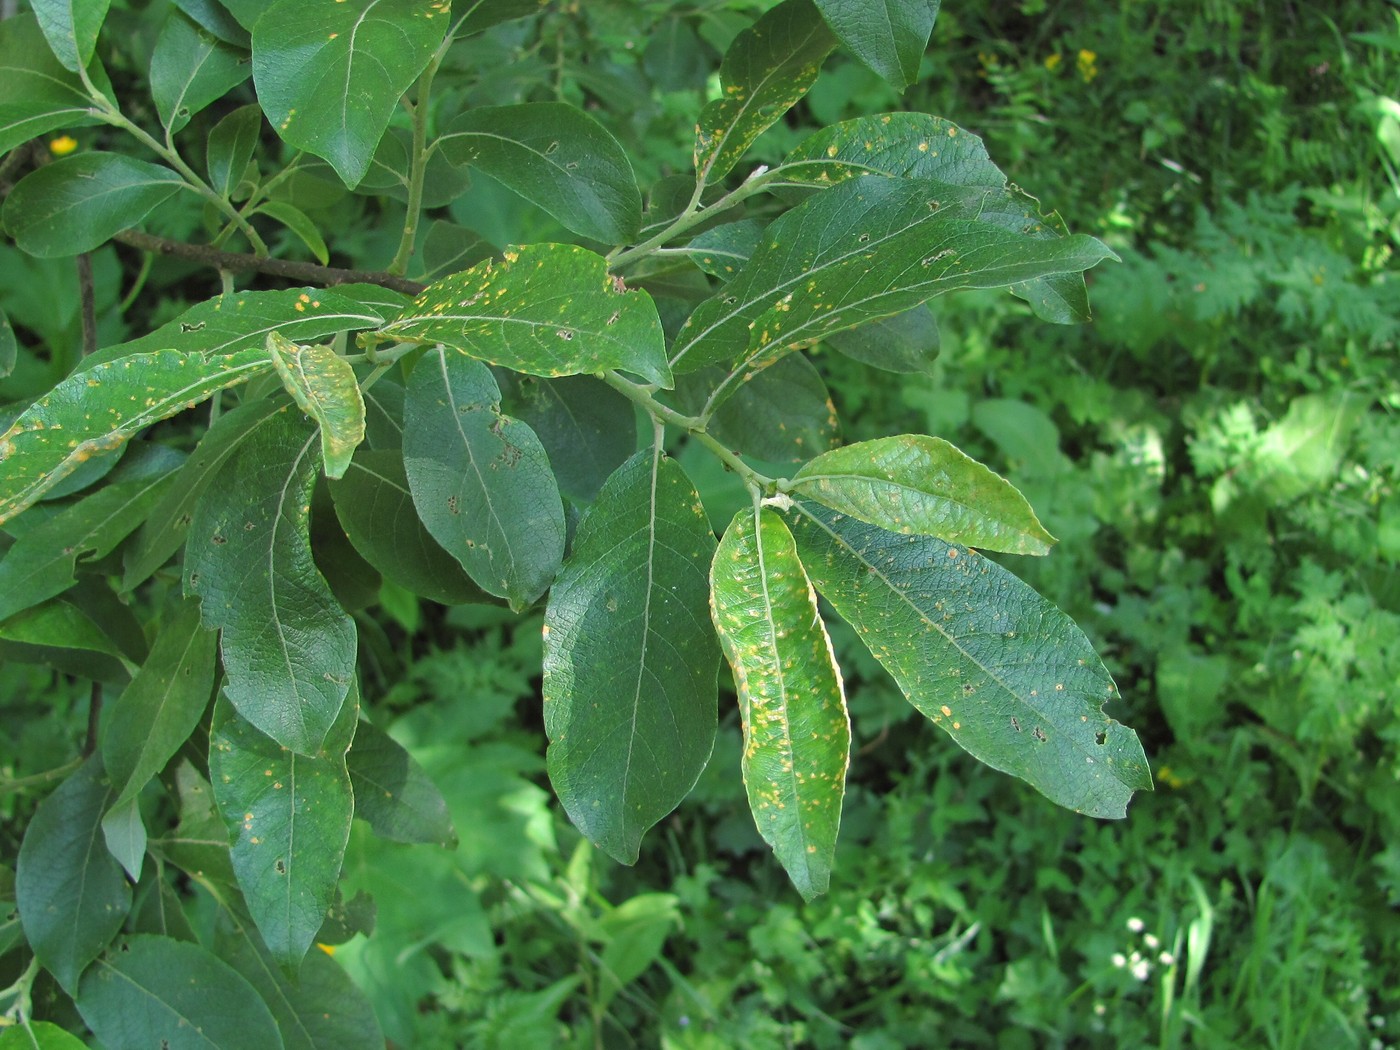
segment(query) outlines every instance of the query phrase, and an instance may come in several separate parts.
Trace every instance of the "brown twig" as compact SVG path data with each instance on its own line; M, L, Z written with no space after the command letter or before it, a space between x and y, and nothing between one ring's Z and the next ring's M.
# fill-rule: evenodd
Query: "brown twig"
M365 271L326 266L307 262L276 259L222 251L207 246L176 241L134 230L128 230L115 235L115 240L141 250L183 259L217 269L235 271L254 271L280 277L322 285L349 283L368 283L415 296L425 288L424 284L379 271Z
M76 258L80 295L82 335L82 352L85 357L96 352L98 348L98 341L95 305L95 294L91 256L86 252L82 252Z

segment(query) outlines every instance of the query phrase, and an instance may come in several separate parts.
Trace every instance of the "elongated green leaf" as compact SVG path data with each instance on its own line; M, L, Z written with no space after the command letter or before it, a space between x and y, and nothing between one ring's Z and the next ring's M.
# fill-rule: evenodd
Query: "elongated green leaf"
M267 349L279 376L297 404L318 425L325 471L328 477L339 478L343 476L355 449L364 440L366 411L355 374L350 364L326 345L296 345L274 330L267 336Z
M943 439L918 435L900 435L861 442L825 453L806 463L794 478L793 490L842 513L892 532L935 536L947 542L1017 554L1047 555L1055 540L1042 526L1028 502L1011 484Z
M197 25L178 10L171 10L152 53L150 71L150 91L162 123L172 134L183 128L194 115L244 81L251 74L246 54L224 43Z
M117 448L144 427L196 405L213 394L272 368L262 350L219 356L168 350L133 355L71 376L23 412L0 438L0 525L16 515L91 456Z
M540 13L547 8L549 0L466 0L461 6L462 23L458 34L463 36L482 31L502 22Z
M286 405L284 400L265 398L248 402L222 414L207 431L181 468L174 483L151 510L126 553L122 589L128 593L164 565L184 542L197 503L229 456L267 419Z
M901 91L917 79L921 60L932 30L940 5L940 0L814 0L822 15L845 47L867 66Z
M445 605L486 602L490 600L465 572L460 563L438 544L417 514L400 450L361 450L354 458L344 478L329 485L337 517L355 549L376 570L388 580L413 593Z
M18 611L62 593L76 582L75 571L78 561L104 557L136 527L173 481L182 457L160 446L141 447L140 455L129 457L120 465L107 485L22 535L0 562L0 622Z
M744 732L743 777L756 825L804 898L809 900L827 890L834 856L850 748L850 726L841 677L828 636L818 613L815 593L798 558L795 542L781 517L772 510L748 508L737 513L719 544L711 569L711 612L724 652L734 673Z
M729 448L755 458L775 462L803 462L814 455L833 448L839 427L835 409L820 373L804 355L793 354L748 375L713 413L708 430ZM724 376L723 369L710 368L683 376L677 393L698 412Z
M898 112L862 116L825 127L805 139L776 167L767 181L774 186L827 186L865 174L929 179L956 186L1004 187L1007 179L988 154L982 139L946 119L922 113Z
M956 187L920 179L896 179L866 176L845 182L811 198L770 225L762 245L742 271L691 315L677 337L671 364L690 370L712 362L771 360L847 328L908 310L933 296L960 288L1008 286L1050 274L1077 273L1113 255L1099 240L1082 235L1050 239L1011 230L978 218L988 207L996 207L1006 194L998 188Z
M128 676L126 655L116 640L84 610L72 601L70 596L53 599L15 614L0 624L0 658L50 664L67 673L106 682L123 682Z
M456 845L457 838L445 800L424 770L400 744L368 722L360 722L354 745L348 756L348 768L355 795L355 815L367 820L377 835L396 842L432 842L451 847Z
M101 818L114 797L104 780L100 759L89 759L37 807L20 847L15 879L16 900L26 938L36 957L66 991L75 992L83 969L107 946L120 928L131 906L130 890L120 866L106 848L101 831Z
M215 681L216 636L202 629L197 602L183 601L158 633L146 662L113 705L103 733L102 752L117 805L134 800L147 783L163 769L193 731L208 704Z
M152 851L175 865L206 889L229 910L241 909L240 894L232 867L228 832L215 807L210 785L186 758L175 767L175 781L179 804L179 822L174 832L151 842Z
M230 456L196 510L190 529L184 573L185 593L200 596L204 626L221 629L221 651L227 676L226 695L242 716L281 745L303 755L316 755L340 712L353 679L356 651L355 624L336 602L314 564L308 536L309 505L315 478L314 433L289 411L270 418Z
M810 0L785 0L737 37L725 56L720 72L721 96L703 109L696 128L695 165L699 177L713 183L728 173L762 132L775 123L814 84L822 63L836 45L836 39Z
M551 377L619 368L669 388L672 379L665 361L664 338L655 305L645 292L625 289L609 272L602 257L574 245L538 244L506 249L503 261L487 260L430 286L400 314L371 337L375 341L440 343L481 360L530 374Z
M635 236L640 223L641 199L629 160L615 138L596 120L574 107L562 103L546 102L468 109L453 120L439 140L443 152L454 165L471 164L546 211L567 228L583 236L609 244L620 244Z
M18 343L9 320L4 311L0 308L0 380L11 374L16 364L18 353Z
M262 126L262 109L254 103L236 109L220 120L210 133L207 141L206 162L210 185L221 196L232 197L242 180L258 144Z
M737 221L716 226L694 237L686 247L692 260L706 272L726 282L746 264L762 239L766 224L757 219L742 219Z
M940 350L940 334L936 320L926 306L920 305L910 310L825 337L825 344L845 356L878 369L899 374L930 372Z
M6 86L0 93L0 155L31 139L55 129L87 125L97 122L91 114L92 103L79 77L61 65L48 46L35 16L27 13L0 19L0 82ZM99 89L111 86L95 64L91 74Z
M147 845L147 832L140 812L138 799L133 798L114 804L103 817L101 826L105 843L112 856L116 858L133 882L139 882Z
M125 938L120 949L99 960L86 975L76 998L79 1013L108 1050L158 1047L162 1050L245 1050L252 1047L280 1050L284 1045L273 1016L251 985L235 970L200 945L146 933Z
M232 838L231 862L250 912L267 947L280 964L293 971L311 945L333 899L353 816L354 802L345 757L358 721L358 692L353 689L335 726L325 739L325 749L311 757L282 747L220 701L216 706L209 753L212 792Z
M87 1046L80 1039L54 1024L47 1022L30 1020L18 1026L7 1028L0 1032L0 1050L87 1050Z
M226 4L220 0L175 0L175 5L201 27L219 39L245 51L250 48L251 38L249 33L234 16L233 7L241 6L238 0ZM256 4L261 0L243 0L247 3Z
M599 847L622 863L635 863L644 832L673 809L690 791L708 760L716 733L718 648L707 615L708 567L716 542L696 491L679 466L655 450L642 450L612 475L580 524L570 558L551 591L546 612L543 691L548 773L558 796L574 824Z
M1069 618L1007 571L969 550L934 538L895 534L812 504L798 502L786 512L804 566L820 591L897 681L910 702L975 757L991 767L1024 779L1053 802L1092 816L1122 818L1133 791L1153 788L1145 756L1135 733L1103 713L1102 706L1117 695L1116 687L1087 639Z
M271 217L290 231L308 248L319 263L324 266L329 263L329 249L316 224L307 214L286 202L273 200L264 202L255 209L256 214L262 214Z
M62 158L23 177L6 198L3 210L4 225L22 251L41 258L71 256L97 248L119 232L139 223L148 213L186 185L181 175L168 168L116 153L88 152Z
M269 7L253 28L253 73L259 101L278 134L290 144L326 159L349 187L357 185L364 176L396 105L426 66L448 29L449 6L412 0L283 0Z
M418 515L431 534L485 591L507 599L515 609L527 607L550 586L564 554L565 528L562 502L545 450L529 426L500 412L500 392L489 370L484 364L438 349L423 356L410 377L405 411L404 464Z
M98 34L110 4L110 0L32 0L31 5L49 45L63 67L73 72L87 65L92 59Z
M503 383L502 390L513 413L532 428L545 448L563 494L584 504L592 501L609 475L637 450L636 428L627 424L634 410L623 395L591 377L578 376L550 380L521 377Z

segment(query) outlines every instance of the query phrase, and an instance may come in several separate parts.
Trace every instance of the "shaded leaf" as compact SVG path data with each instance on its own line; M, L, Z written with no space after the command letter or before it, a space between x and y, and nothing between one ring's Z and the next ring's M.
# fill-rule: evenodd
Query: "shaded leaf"
M4 311L0 308L0 380L11 374L16 364L18 352L18 343L9 320Z
M149 76L150 90L163 126L173 134L185 126L192 116L222 97L251 74L246 54L224 43L198 26L178 10L171 10L152 51Z
M244 718L282 745L303 755L316 755L343 706L354 675L357 635L353 621L337 604L314 564L308 537L309 508L315 479L314 433L288 411L266 420L229 458L196 508L187 546L184 575L185 593L199 596L204 626L221 629L221 651L227 676L226 695Z
M15 878L16 901L25 935L37 959L70 994L76 991L82 970L108 945L121 926L131 906L131 892L121 867L105 847L100 823L114 796L103 775L100 760L92 757L36 808L20 846Z
M0 658L49 664L64 672L99 681L120 682L128 677L126 658L121 646L86 612L66 598L56 598L17 613L0 623Z
M117 233L136 225L151 211L187 185L181 176L171 169L116 153L94 151L61 158L23 177L6 198L3 210L4 225L22 251L38 257L67 257L97 248Z
M35 16L26 12L0 20L0 81L6 85L0 95L0 155L51 130L94 124L97 120L91 114L91 99L76 72L64 69L48 46ZM99 88L111 89L104 75L96 67L90 74Z
M793 538L780 516L768 509L747 508L738 512L720 542L711 569L711 612L724 652L734 673L744 733L743 778L756 824L803 897L809 900L827 890L834 856L850 748L850 726L840 671L817 608L816 595L798 558Z
M259 142L262 128L262 109L254 103L236 109L221 119L208 136L206 152L206 166L211 187L222 197L231 197L242 180Z
M708 566L716 542L696 491L677 463L652 450L642 450L613 474L579 525L571 556L552 587L546 612L543 687L548 773L558 796L575 825L600 848L622 863L635 863L643 834L687 795L709 759L716 730L718 648L707 618Z
M360 722L354 745L348 756L348 768L355 795L355 815L366 820L378 836L397 842L437 843L449 847L457 845L457 838L445 800L424 770L400 744L368 722Z
M457 559L475 582L487 592L507 599L516 610L528 606L549 587L564 555L565 527L562 502L545 450L530 427L500 412L500 392L488 368L479 362L439 349L423 355L410 377L405 412L403 461L418 515L435 540Z
M669 388L671 377L665 361L664 338L654 302L644 291L627 290L609 272L601 256L570 244L537 244L506 249L503 261L487 260L431 285L398 316L366 340L440 343L475 358L529 374L551 377L619 368Z
M839 430L836 412L821 374L804 355L793 354L755 372L737 384L734 392L715 408L707 430L734 451L771 462L802 462L833 447ZM699 383L691 384L701 392L696 405L697 412L725 375L717 368L693 374Z
M359 707L357 690L353 690L332 732L327 735L324 749L311 757L284 748L240 716L225 702L216 703L210 746L210 781L214 798L229 830L232 866L250 912L267 947L282 966L294 971L311 945L333 900L355 805L345 758L356 728Z
M328 346L294 344L274 330L267 336L267 349L279 376L296 403L317 425L321 437L322 457L326 475L331 478L343 477L355 448L364 440L366 412L356 376L349 363Z
M462 5L461 24L457 34L461 36L481 32L499 23L540 13L545 10L549 0L467 0Z
M104 1046L112 1050L158 1047L162 1050L242 1050L249 1047L281 1050L283 1042L271 1013L251 985L225 962L197 944L144 933L123 939L121 949L98 961L84 979L75 1000L80 1014Z
M110 5L110 0L31 0L31 6L52 51L64 68L74 72L87 65L93 57L97 37Z
M823 61L836 45L836 39L810 0L785 0L736 37L723 59L720 74L721 97L705 105L696 127L695 167L703 181L713 182L728 174L762 132L775 123L814 84Z
M895 534L809 503L795 502L786 513L802 562L815 585L897 682L909 701L976 758L995 769L1020 777L1056 803L1096 817L1122 818L1133 791L1153 789L1146 759L1135 733L1103 713L1103 705L1117 696L1117 688L1085 636L1068 617L1006 570L969 550L934 538Z
M306 213L284 201L265 201L255 209L256 213L271 217L295 235L307 248L322 266L329 264L329 250L316 224Z
M401 97L423 71L448 29L449 7L404 0L283 0L270 6L252 28L253 74L260 104L276 131L287 143L326 159L351 188L364 177L376 148Z
M102 819L101 826L106 846L112 856L116 858L133 882L139 882L147 843L147 834L136 797L112 804Z
M901 91L917 79L921 60L929 39L940 5L940 0L814 0L825 20L847 48L864 64Z
M598 121L572 106L554 101L493 107L475 107L458 114L437 141L451 163L476 167L543 209L574 233L609 244L620 244L635 236L640 223L641 199L628 157L616 140Z
M826 337L825 344L845 356L875 368L899 374L930 373L940 350L940 332L936 321L927 306L919 305L907 311L873 321Z
M893 532L934 536L949 542L1015 554L1047 555L1055 540L1043 527L1024 497L1008 482L943 439L919 435L899 435L862 442L824 453L804 465L794 478L791 491L806 496L834 510Z
M591 502L609 475L637 450L636 427L628 424L634 409L624 396L598 380L583 376L546 379L512 376L502 381L502 391L512 412L535 431L545 449L563 495L583 503Z
M767 224L757 219L743 219L720 225L702 232L685 246L692 260L707 273L726 281L741 269L758 247Z

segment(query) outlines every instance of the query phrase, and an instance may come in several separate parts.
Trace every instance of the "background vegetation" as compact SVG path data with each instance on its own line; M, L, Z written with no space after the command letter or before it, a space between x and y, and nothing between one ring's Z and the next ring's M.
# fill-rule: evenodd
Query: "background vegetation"
M849 57L835 55L809 97L759 144L759 161L780 156L815 126L893 107L938 113L979 134L1013 179L1124 257L1090 274L1095 325L1050 328L1006 295L960 294L938 308L943 350L932 373L893 380L832 353L819 357L849 441L908 429L941 435L1008 475L1061 541L1052 557L1017 570L1085 627L1115 676L1159 781L1122 822L1093 822L1061 810L929 733L853 637L836 633L855 723L851 786L831 894L804 905L754 831L738 785L738 713L726 711L714 760L699 790L648 841L634 870L607 862L566 823L543 778L539 619L469 606L449 610L383 595L385 616L358 620L368 659L365 702L426 767L447 798L463 841L455 852L386 843L354 828L344 889L374 895L375 935L342 944L334 955L369 993L386 1034L400 1046L921 1047L1165 1046L1376 1047L1400 1044L1400 725L1395 702L1400 672L1400 377L1395 358L1400 302L1393 255L1400 246L1400 15L1376 0L1314 4L1189 0L1026 0L1018 4L946 4L919 81L901 96ZM764 3L592 0L498 27L476 41L472 67L497 74L454 83L472 105L535 100L540 69L558 98L584 106L625 144L644 187L688 165L692 114L728 40ZM32 397L72 367L82 310L70 261L34 260L0 243L0 302L24 345L0 403ZM87 689L46 669L10 662L0 672L0 786L12 787L67 762L86 731ZM133 253L107 246L92 257L101 342L149 330L208 292L208 274L167 259L133 273ZM347 194L313 164L283 185L284 197L331 231L334 257L369 270L387 265L399 240L392 178L377 201ZM433 200L490 246L550 235L550 220L482 177L463 187L445 170ZM717 522L744 496L700 458L685 461ZM124 31L135 77L154 30L138 3L112 12ZM33 801L9 790L0 799L5 855L13 857ZM285 254L307 251L288 233Z

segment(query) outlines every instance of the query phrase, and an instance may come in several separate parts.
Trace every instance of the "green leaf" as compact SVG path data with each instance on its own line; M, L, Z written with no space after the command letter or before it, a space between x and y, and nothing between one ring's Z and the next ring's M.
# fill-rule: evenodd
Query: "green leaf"
M147 835L139 807L139 799L132 798L122 802L114 803L101 820L101 826L105 843L111 855L115 857L134 882L139 882L147 844Z
M934 538L895 534L809 503L795 502L786 514L803 564L819 590L899 684L909 701L972 755L993 768L1020 777L1056 803L1095 817L1122 818L1133 791L1152 789L1151 775L1136 733L1104 714L1103 705L1117 696L1116 687L1086 637L1068 617L1010 573L972 551Z
M111 942L131 907L131 892L121 867L106 848L100 828L102 817L112 800L112 792L104 779L100 759L89 759L36 808L20 847L16 872L16 901L26 938L39 961L71 995L84 968Z
M720 542L711 569L711 612L723 649L734 674L744 733L742 770L749 801L760 835L768 842L805 900L826 892L833 863L850 749L850 728L841 676L810 582L798 558L795 542L781 517L769 509L748 508L738 512Z
M67 598L58 598L15 614L0 624L0 658L51 664L64 672L105 682L118 682L127 679L127 658L121 647L89 614Z
M838 420L826 386L817 368L803 355L794 354L750 375L737 384L735 391L714 410L707 430L728 447L745 455L772 462L804 462L815 454L831 449L837 438ZM701 382L678 385L678 393L693 385L702 392L695 406L698 411L724 376L720 369L707 369L693 375Z
M46 43L36 18L31 14L19 14L0 20L0 81L6 85L0 95L0 155L52 130L93 124L97 119L91 115L92 101L78 76L61 65ZM111 86L97 68L90 74L99 88Z
M940 8L940 0L814 0L822 15L846 48L868 67L898 89L902 90L917 80L921 60Z
M283 0L269 7L253 28L253 74L260 104L274 128L287 143L326 159L351 188L364 177L376 148L401 97L424 70L448 30L449 6L420 3L416 0Z
M220 120L210 133L207 141L206 162L210 186L221 196L227 198L233 196L242 180L259 142L262 129L262 109L254 103L236 109Z
M174 776L179 805L179 823L173 833L152 842L152 851L182 870L229 910L241 908L240 893L232 867L228 832L215 807L210 785L186 758L175 766Z
M296 345L274 330L267 335L267 349L280 378L298 406L319 426L325 474L331 478L343 477L355 448L364 440L366 412L356 376L351 365L327 345Z
M457 35L462 36L479 32L505 21L521 18L540 13L545 9L550 0L468 0L463 4L462 23Z
M283 746L302 755L316 755L343 706L354 675L357 636L353 620L338 606L313 562L308 535L309 506L316 475L313 449L316 436L288 411L266 421L229 458L197 507L190 529L184 575L186 593L200 596L204 626L221 629L221 651L227 676L226 695L243 717Z
M726 281L739 271L752 255L761 241L767 224L757 219L743 219L716 226L699 234L685 246L692 260L707 273Z
M251 74L246 54L224 43L197 25L178 10L171 9L152 53L149 78L151 94L163 126L173 135L187 125L191 117L226 94Z
M862 116L825 127L802 141L765 180L771 186L827 186L865 174L928 179L955 186L1000 188L1006 186L1006 177L989 156L982 139L946 119L922 113L898 112Z
M640 222L641 198L628 157L614 137L596 120L572 106L554 101L493 107L475 107L458 114L438 141L451 163L476 167L543 209L574 233L608 244L620 244L636 236Z
M435 540L454 556L484 591L507 599L516 610L527 607L550 586L564 554L565 528L562 501L545 451L530 427L500 412L500 392L487 366L440 349L422 356L410 377L405 411L404 464L418 515Z
M86 1044L76 1037L55 1025L48 1022L30 1020L14 1027L7 1028L0 1032L0 1050L87 1050Z
M274 219L299 238L323 267L329 263L329 250L315 222L301 210L285 202L275 200L264 202L255 209L255 214L264 214Z
M31 5L51 49L65 69L74 72L87 66L93 56L98 35L110 4L110 0L32 0Z
M197 503L229 456L268 418L287 406L284 400L265 398L247 402L223 414L211 425L181 468L173 484L146 517L125 556L122 591L129 592L163 566L184 542Z
M1026 499L1011 484L943 439L919 435L901 435L861 442L824 453L803 466L793 480L791 491L808 497L846 515L896 533L935 536L948 542L1014 554L1046 555L1056 540L1042 526Z
M103 1046L113 1050L158 1047L162 1050L281 1050L284 1044L271 1012L250 984L231 967L197 944L146 934L125 938L120 948L97 962L83 981L76 998L77 1009Z
M0 380L10 375L14 368L18 357L18 343L11 325L3 309L0 309Z
M216 0L175 0L175 5L201 27L224 42L246 51L251 45L250 34L236 19L230 9L239 5L239 0L230 0L229 4ZM248 3L258 3L262 0L244 0Z
M355 742L348 756L348 767L355 798L355 815L366 820L378 836L396 842L433 843L454 848L457 838L445 800L424 770L400 744L368 722L360 722Z
M145 515L172 483L181 457L160 445L141 448L143 455L128 457L118 468L107 485L24 533L0 561L0 622L23 609L62 593L74 584L77 562L104 558L144 519Z
M334 729L326 738L324 749L312 757L286 749L234 712L226 702L216 703L210 746L210 780L215 799L232 839L231 862L250 912L267 947L282 966L293 972L311 945L333 900L355 807L345 757L355 730L359 711L358 692L354 688Z
M761 133L774 124L814 83L825 58L836 47L836 39L809 0L785 0L737 37L725 55L720 72L721 97L705 105L696 127L695 166L701 180L711 183L727 175Z
M114 450L143 428L196 405L219 390L238 384L272 367L263 350L220 356L167 350L131 355L121 360L99 365L69 377L23 412L0 438L0 524L14 517L93 455Z
M503 261L487 260L430 286L398 316L370 337L375 342L398 341L445 345L481 360L529 374L551 377L620 368L668 388L672 379L665 361L664 338L655 305L645 292L627 289L609 274L603 257L571 244L538 244L505 249Z
M1113 255L1098 239L1080 235L1049 240L980 220L980 214L1004 199L1005 192L996 188L951 186L925 180L863 176L818 194L771 224L758 251L740 273L694 311L677 336L671 365L691 370L710 363L737 361L751 363L774 359L844 329L908 310L932 297L955 289L1008 286L1050 274L1079 272Z
M152 778L159 774L193 732L209 702L216 676L216 636L201 628L198 604L184 600L157 634L147 660L112 706L104 727L102 755L118 805L134 800Z
M4 225L22 251L38 257L67 257L98 248L118 233L139 223L147 214L187 185L174 170L117 153L87 152L63 158L25 175L7 196L3 210Z
M613 474L579 525L571 556L552 589L546 611L543 690L548 772L558 797L575 825L607 854L624 863L635 863L644 831L671 811L691 790L708 760L716 733L718 648L707 617L708 565L715 547L714 536L695 489L678 464L654 450L642 450Z
M898 374L930 373L940 350L940 332L936 321L927 306L921 305L910 310L829 335L825 340L826 345L847 357L875 368Z
M625 396L591 377L564 377L550 380L510 375L502 381L503 394L514 414L532 428L545 448L563 495L582 503L591 503L608 477L637 450L636 428L628 423L634 412Z
M336 515L356 551L377 571L396 585L443 605L486 602L490 599L468 577L459 562L435 541L417 514L400 450L360 450L353 459L343 479L329 483Z

